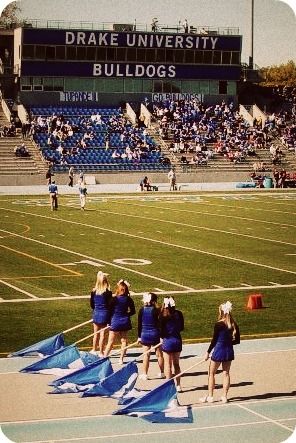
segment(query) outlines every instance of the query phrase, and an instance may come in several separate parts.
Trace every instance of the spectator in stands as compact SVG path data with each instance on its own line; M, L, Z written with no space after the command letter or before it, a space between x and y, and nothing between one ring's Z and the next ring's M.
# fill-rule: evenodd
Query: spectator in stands
M14 152L17 157L29 157L30 155L28 150L24 143L22 143L19 147L17 146L15 147Z
M58 188L53 179L51 183L49 186L50 203L51 210L53 211L58 209Z

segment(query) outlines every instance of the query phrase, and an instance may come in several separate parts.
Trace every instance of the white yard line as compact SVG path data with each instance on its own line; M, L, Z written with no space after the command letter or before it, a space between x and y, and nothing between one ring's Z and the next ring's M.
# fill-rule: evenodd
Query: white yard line
M223 287L216 285L212 285L212 288L199 289L177 290L165 291L158 288L159 292L157 292L157 295L165 295L186 294L205 293L242 291L243 290L273 289L288 288L296 288L296 282L295 284L277 285L268 285L254 286L250 286L246 288L240 286L236 287ZM85 299L89 298L89 295L79 295L75 296L71 296L66 298L58 297L45 297L33 299L0 299L0 303L30 302L46 301L57 300L66 300ZM134 292L133 293L134 296L142 296L143 292L138 293ZM157 288L154 289L157 290Z
M204 211L196 211L184 209L178 209L170 207L165 207L161 206L161 209L165 209L171 211L178 212L182 212L196 214L207 215L217 217L221 217L234 219L238 219L259 223L263 223L275 225L291 227L296 228L296 225L289 224L269 221L265 220L255 219L251 218L232 215L228 215L216 213L212 213ZM138 206L147 208L147 204L145 205L126 202L121 202L121 201L117 203L133 206ZM159 206L157 206L149 204L148 208L154 208L159 209Z
M108 262L100 259L99 262L114 267L143 276L159 281L179 287L191 291L195 290L193 288L159 277L145 273L126 267L116 264L112 262ZM94 262L98 261L96 258L80 253L58 246L54 245L38 240L28 237L23 236L12 232L10 234L16 237L24 239L29 241L47 246L74 255L85 258ZM10 231L0 230L0 231L7 233ZM90 227L92 225L87 225L81 224ZM66 221L65 219L61 221ZM138 238L135 235L134 237ZM80 224L82 223L77 223Z
M289 270L251 261L224 255L199 249L167 242L147 237L132 234L120 231L99 227L93 225L60 218L53 218L48 216L15 210L7 209L9 211L33 216L57 221L60 222L62 221L66 223L81 226L112 233L133 238L164 245L175 248L195 252L202 254L236 262L255 266L278 271L291 274L296 274L296 271ZM0 229L1 232L9 233L9 234L42 244L74 254L93 260L97 260L95 258L79 253L75 253L64 248L63 248L36 240L28 237L25 237L15 233ZM121 268L125 270L152 278L179 286L188 289L193 289L186 286L178 284L146 274L108 262L100 261L103 263Z
M202 230L214 232L222 233L235 236L239 236L249 238L256 240L265 241L273 243L285 244L286 245L296 246L296 243L294 243L273 239L246 234L230 231L219 229L206 227L187 223L182 222L178 222L166 219L155 218L149 217L149 221L154 221L158 222L171 224L189 227L191 228L195 228L195 231ZM135 215L128 213L112 211L105 211L100 209L100 212L110 214L119 215L127 217L136 218L142 219L147 221L147 217L144 217L139 215ZM288 254L291 255L296 255L296 254ZM155 232L161 232L160 230ZM181 232L180 230L175 232ZM142 231L138 233L143 233Z
M254 411L247 407L241 404L238 404L237 406L242 409L259 417L266 420L271 423L272 423L289 431L290 433L291 431L291 429L290 428L267 416Z
M20 292L26 295L32 299L38 299L38 297L18 287L2 280L0 280L0 284L1 283L15 290L16 291Z

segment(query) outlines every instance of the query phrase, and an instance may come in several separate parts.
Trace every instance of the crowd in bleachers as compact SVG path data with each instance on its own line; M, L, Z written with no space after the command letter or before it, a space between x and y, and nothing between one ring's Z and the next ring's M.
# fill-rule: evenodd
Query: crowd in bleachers
M249 156L257 156L256 149L267 148L268 144L271 140L270 133L273 127L269 122L262 129L262 122L259 120L254 121L254 127L246 123L235 107L233 103L227 104L223 101L222 103L207 107L202 103L195 99L192 100L184 100L178 101L168 100L154 104L153 113L159 122L160 128L160 135L164 140L168 140L172 139L169 149L173 152L182 154L182 162L205 165L209 160L217 155L223 156L231 162L238 163L242 162ZM190 161L186 156L186 154L192 154Z
M29 151L24 142L19 146L15 146L14 151L15 156L18 157L29 157L30 155Z
M96 169L109 169L105 166L114 166L113 170L122 169L132 170L139 168L155 170L168 166L163 165L161 151L145 128L132 125L123 115L120 109L103 108L52 107L42 108L31 108L31 127L30 131L41 150L43 157L54 165L56 170L61 166L80 165L80 168L84 166L96 166Z

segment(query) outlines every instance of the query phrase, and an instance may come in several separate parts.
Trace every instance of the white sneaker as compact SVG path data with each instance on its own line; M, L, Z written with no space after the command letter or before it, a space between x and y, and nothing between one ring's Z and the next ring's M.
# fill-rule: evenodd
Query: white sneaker
M177 392L181 393L182 391L181 386L178 385L176 388Z
M205 397L201 397L199 400L199 402L204 403L213 403L214 400L212 396L203 396Z
M160 371L157 375L157 378L160 379L164 379L165 378L165 374L161 372Z
M222 403L227 403L228 401L227 397L223 396L222 396L220 400L221 400Z
M93 355L97 355L97 351L93 349L89 352L89 353Z
M118 363L119 365L123 365L124 363L122 358L120 358Z
M148 375L146 374L140 374L139 379L142 380L148 380Z

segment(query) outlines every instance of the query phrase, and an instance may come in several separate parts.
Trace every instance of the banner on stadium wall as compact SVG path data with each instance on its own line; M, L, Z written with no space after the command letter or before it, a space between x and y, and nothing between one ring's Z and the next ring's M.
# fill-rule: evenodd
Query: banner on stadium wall
M48 76L49 71L51 76L78 77L115 78L130 78L171 79L197 79L236 80L240 80L241 66L223 65L225 66L207 65L153 64L141 63L104 63L47 61L43 62L32 60L23 60L21 70L23 76Z
M191 93L153 93L152 96L152 102L162 102L167 100L171 100L175 101L180 100L184 100L188 101L193 100L197 100L200 102L204 101L203 100L203 94Z
M23 28L23 44L36 44L37 41L39 45L48 44L52 45L81 46L106 47L155 48L186 49L211 50L224 50L241 51L242 45L242 37L229 35L228 36L218 35L191 35L176 33L160 33L130 32L96 31L68 30L47 29Z
M98 94L97 92L93 92L73 91L68 91L66 92L60 92L60 102L89 102L98 101Z

